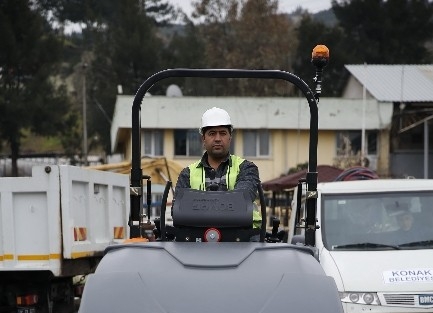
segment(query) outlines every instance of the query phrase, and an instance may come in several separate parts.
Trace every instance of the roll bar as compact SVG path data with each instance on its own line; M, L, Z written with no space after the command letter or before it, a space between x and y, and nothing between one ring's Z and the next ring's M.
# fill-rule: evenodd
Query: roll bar
M309 86L299 77L291 73L278 70L256 70L234 69L189 69L183 68L173 69L169 69L158 72L148 78L139 88L133 100L132 113L132 156L130 182L130 195L131 205L129 225L131 238L140 237L140 225L141 221L140 214L143 208L143 203L142 199L143 193L143 174L141 166L141 116L140 112L142 103L145 95L154 84L164 79L178 77L224 78L244 78L273 79L284 80L296 86L301 91L308 102L310 111L309 159L309 165L306 178L307 186L307 203L306 233L305 244L313 246L315 245L314 233L316 228L317 186L317 155L318 133L318 102L321 91L322 69L326 66L329 55L329 49L327 56L323 54L321 48L318 55L313 49L312 62L316 69L316 77L314 78L316 85L316 93L313 93ZM316 46L316 48L325 46Z

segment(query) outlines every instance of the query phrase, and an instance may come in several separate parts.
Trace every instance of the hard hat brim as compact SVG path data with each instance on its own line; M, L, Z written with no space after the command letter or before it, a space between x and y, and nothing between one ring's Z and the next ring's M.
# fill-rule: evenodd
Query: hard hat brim
M206 125L208 126L201 127L199 128L199 132L202 136L203 134L203 130L206 129L216 127L225 127L229 128L231 134L234 130L233 125Z

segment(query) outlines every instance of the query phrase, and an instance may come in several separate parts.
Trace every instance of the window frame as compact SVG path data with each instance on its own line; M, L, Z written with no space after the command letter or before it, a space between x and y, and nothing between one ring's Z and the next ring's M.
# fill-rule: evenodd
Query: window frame
M336 148L335 150L336 156L344 156L348 153L345 153L342 145L343 139L341 139L342 136L346 136L350 139L351 147L349 154L353 155L357 155L361 151L362 145L362 130L341 130L336 132ZM378 146L379 130L365 130L365 149L368 155L378 155ZM355 145L356 150L353 149L354 145L354 142L359 141L359 146Z
M243 130L243 156L251 158L269 158L271 154L271 149L270 142L271 132L267 129L251 129L247 130ZM250 135L254 136L254 151L255 149L254 155L249 154L252 152L245 149L251 144L245 141L249 139L246 138ZM262 153L264 148L267 151L264 153Z
M148 129L146 129L142 131L141 150L142 155L151 156L164 156L164 131L159 129L153 129L155 130ZM157 141L161 141L159 143L160 147L159 152L155 151L159 149L157 149ZM147 149L149 144L150 146L150 153L146 152ZM150 135L150 143L146 140L148 139L146 135Z
M202 156L203 152L204 152L200 133L195 129L175 129L173 134L174 142L174 157L198 157ZM179 139L185 141L185 148L181 147L182 143L179 143ZM179 149L185 149L185 154L179 154ZM197 143L189 142L192 140L196 140L197 138ZM179 138L180 135L183 138Z

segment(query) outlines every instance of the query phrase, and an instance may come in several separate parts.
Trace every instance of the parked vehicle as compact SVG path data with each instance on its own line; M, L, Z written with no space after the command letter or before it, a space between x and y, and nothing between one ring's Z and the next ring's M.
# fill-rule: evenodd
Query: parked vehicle
M106 247L114 243L122 242L129 237L129 229L127 224L130 204L128 175L105 172L65 165L55 166L33 166L31 177L4 177L0 179L0 312L38 313L43 312L74 312L74 297L82 295L82 278L94 271L100 260Z
M319 183L317 187L317 226L320 230L315 233L315 239L319 261L327 275L334 277L345 313L370 312L405 312L410 313L433 312L433 180L423 179L375 179L368 175L360 180ZM294 202L290 222L289 242L303 242L303 224L304 212L301 188Z

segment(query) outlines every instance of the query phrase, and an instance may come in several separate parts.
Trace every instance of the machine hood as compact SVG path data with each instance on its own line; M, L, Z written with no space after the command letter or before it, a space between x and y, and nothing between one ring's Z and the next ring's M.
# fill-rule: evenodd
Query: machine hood
M80 307L80 313L95 312L143 312L210 313L233 312L239 313L268 312L281 312L289 309L296 313L309 312L342 312L342 308L334 280L326 275L318 262L311 254L311 250L286 244L244 243L198 243L152 242L150 243L122 245L109 249L93 275L89 275Z

